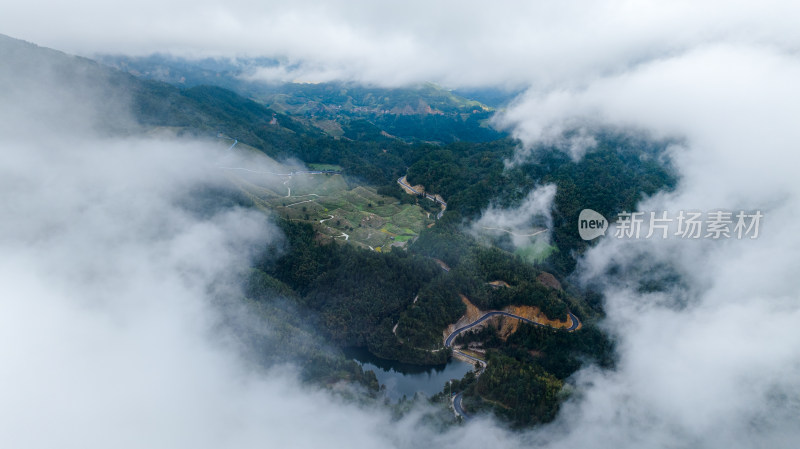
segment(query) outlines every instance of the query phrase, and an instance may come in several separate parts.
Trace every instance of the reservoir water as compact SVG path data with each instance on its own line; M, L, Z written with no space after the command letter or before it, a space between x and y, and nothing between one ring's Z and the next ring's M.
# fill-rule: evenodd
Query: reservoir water
M374 371L378 381L381 385L385 385L385 394L391 401L396 402L404 396L411 398L419 391L429 397L443 390L450 379L460 379L468 372L474 369L473 365L454 359L444 365L428 366L420 366L382 359L375 356L364 349L348 349L346 354L361 365L365 371L370 370Z

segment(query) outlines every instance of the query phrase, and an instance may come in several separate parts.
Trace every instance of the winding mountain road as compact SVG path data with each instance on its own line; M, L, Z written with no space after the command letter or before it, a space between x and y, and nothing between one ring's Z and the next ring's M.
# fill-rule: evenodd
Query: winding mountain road
M493 227L481 226L482 229L492 230L504 232L514 236L523 237L531 237L547 232L547 229L543 229L532 233L526 234L520 234L506 229Z
M421 192L417 190L404 181L405 176L398 178L397 182L403 187L408 190L415 193L417 195L422 195L426 198L442 206L442 210L437 214L437 219L441 219L441 218L447 207L447 203L444 201L437 198L433 195Z
M303 174L315 175L322 174L333 174L331 175L341 174L341 171L329 170L300 170L294 171L287 173L278 173L270 171L262 171L239 167L218 166L217 168L225 170L234 170L245 171L260 174L267 174L277 176L291 176Z
M461 416L465 421L469 419L469 417L463 409L462 406L462 402L463 396L460 391L453 399L453 404L454 410L457 416Z
M540 323L508 312L500 311L489 311L473 322L455 330L445 339L445 347L452 347L453 340L460 334L474 327L495 316L505 316L517 319L529 324L532 324L540 327L544 327L572 332L580 326L580 321L573 313L567 312L572 321L572 325L568 328L557 328ZM458 392L453 399L453 407L455 415L462 417L463 420L469 420L469 415L463 410L462 403L462 392ZM477 373L476 377L481 375L487 364L485 361L457 349L453 349L453 353L478 363L482 366L481 371Z
M572 321L572 325L568 328L555 328L508 312L500 311L489 311L475 321L459 328L455 330L449 335L445 341L445 346L450 347L453 341L458 334L470 329L495 316L505 316L517 319L527 323L542 327L546 327L556 329L561 329L570 332L576 330L580 323L579 319L575 315L570 312L567 312Z

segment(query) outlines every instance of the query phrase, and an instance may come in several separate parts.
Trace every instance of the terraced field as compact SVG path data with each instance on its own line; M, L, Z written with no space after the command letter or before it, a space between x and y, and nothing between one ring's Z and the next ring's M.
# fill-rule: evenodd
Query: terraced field
M311 223L319 233L320 238L342 240L378 251L386 250L391 246L405 247L426 226L433 221L418 205L401 204L396 198L379 195L374 188L353 183L340 174L322 173L295 173L299 168L278 163L264 156L254 156L251 151L248 156L255 159L245 167L229 168L229 176L261 208L272 211L287 219ZM336 169L332 166L312 166L312 169ZM248 151L243 147L239 152Z

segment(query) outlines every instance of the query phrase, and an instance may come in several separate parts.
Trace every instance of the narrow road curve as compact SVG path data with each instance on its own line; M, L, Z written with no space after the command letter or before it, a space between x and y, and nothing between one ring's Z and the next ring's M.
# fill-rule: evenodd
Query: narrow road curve
M231 151L236 145L238 142L238 140L237 139L228 137L224 135L221 132L217 134L217 137L220 138L229 140L233 140L233 144L229 147L227 151Z
M547 229L540 230L529 234L519 234L509 230L501 228L481 226L482 229L502 231L511 235L522 237L531 237L547 232Z
M303 200L305 201L301 201L290 204L285 207L290 207L295 205L305 203L315 201L313 200Z
M462 398L463 400L462 392L458 392L453 399L453 403L454 411L457 416L461 416L465 421L469 419L468 415L464 411L462 407Z
M266 174L278 176L289 177L296 175L305 174L313 175L324 174L333 174L331 175L341 174L341 171L327 170L302 170L294 171L287 173L278 173L270 171L265 171L253 170L245 168L240 167L236 167L218 166L217 168L225 170L237 170L244 171L261 174Z
M424 195L424 197L442 206L442 210L437 214L437 219L441 219L441 218L447 207L447 203L444 201L437 198L433 195L421 192L415 189L403 180L406 176L398 178L397 182L399 184L417 195Z
M445 346L449 348L457 335L495 316L505 316L521 320L521 321L538 326L562 330L570 332L576 330L580 323L579 319L575 315L570 312L567 312L572 321L572 325L567 329L557 328L543 324L537 322L508 312L500 311L489 311L475 321L459 328L455 330L449 335L445 341Z
M572 312L567 312L572 321L572 325L568 328L557 328L536 322L531 320L508 312L500 311L489 311L473 322L455 330L445 339L445 347L452 347L453 340L460 334L474 327L495 316L505 316L521 320L526 323L535 325L540 327L544 327L571 332L577 329L580 324L579 320ZM455 415L461 417L465 421L469 420L469 415L463 410L462 403L462 392L458 392L453 398L453 407ZM487 362L457 349L453 349L453 353L478 363L481 365L482 369L476 374L476 378L481 375L487 366Z
M261 174L267 174L279 176L292 176L302 174L308 174L313 175L322 174L341 175L343 171L339 170L297 170L286 173L277 173L269 171L261 171L238 167L234 167L218 166L217 168L225 170L238 170ZM216 137L223 139L232 140L233 144L228 149L228 151L232 150L237 144L239 140L227 136L219 132Z

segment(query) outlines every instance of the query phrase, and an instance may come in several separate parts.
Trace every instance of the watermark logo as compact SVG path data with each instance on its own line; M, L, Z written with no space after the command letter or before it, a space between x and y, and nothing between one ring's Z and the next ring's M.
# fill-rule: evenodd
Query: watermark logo
M653 212L625 212L619 213L614 224L614 237L620 239L642 239L674 237L684 239L754 239L758 237L761 220L764 216L760 211L751 212L745 211L732 212L721 210L706 212L680 210L676 215L670 215L667 211ZM606 233L609 223L602 215L590 209L585 209L580 212L578 223L580 237L585 240L592 240Z
M579 219L579 224L578 228L580 236L583 240L592 240L600 236L605 234L609 224L603 215L591 209L584 209L580 212Z

